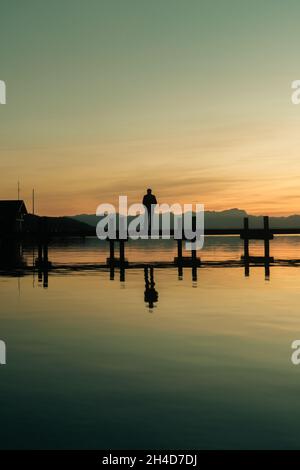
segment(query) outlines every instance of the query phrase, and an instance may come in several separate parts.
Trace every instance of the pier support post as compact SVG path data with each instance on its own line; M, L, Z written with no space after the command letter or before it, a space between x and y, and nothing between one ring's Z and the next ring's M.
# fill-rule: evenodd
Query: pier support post
M191 252L191 257L192 267L197 267L200 263L200 258L197 258L197 251L196 249L192 249ZM196 224L196 216L193 216L192 219L192 229L195 234L197 229ZM197 237L194 237L196 238L192 241L194 245L195 244L196 244ZM197 271L197 268L196 269Z
M125 268L128 267L128 263L125 258L125 241L127 240L120 239L114 240L116 239L109 239L110 253L109 257L107 259L107 266L116 268L117 267L121 267ZM119 257L115 257L115 243L118 242L119 244Z
M181 264L182 262L182 239L178 239L177 242L177 252L178 260L178 264Z
M183 241L184 240L181 239L177 240L177 257L174 258L174 262L177 267L180 268L184 267L200 266L200 258L197 257L197 250L195 249L191 249L191 256L183 256ZM181 278L182 275L182 269L178 269L178 273Z
M110 246L110 252L109 263L112 265L114 265L115 260L114 251L114 240L110 240L109 242Z
M268 216L264 216L264 230L265 234L264 243L264 253L265 259L267 259L268 260L270 256L270 242L268 237L269 233L269 218Z
M124 240L120 240L119 243L120 260L120 265L124 265L125 261L125 245Z
M249 263L245 262L245 264L244 273L245 277L249 277L250 273L250 268Z
M39 241L38 248L38 264L41 265L42 265L43 259L43 250L42 245Z
M43 249L43 262L45 266L48 266L48 246L47 242L44 242Z
M196 265L197 261L197 251L195 250L193 250L191 251L192 265Z
M248 236L249 222L248 217L245 217L244 220L244 257L245 263L249 263L249 240Z

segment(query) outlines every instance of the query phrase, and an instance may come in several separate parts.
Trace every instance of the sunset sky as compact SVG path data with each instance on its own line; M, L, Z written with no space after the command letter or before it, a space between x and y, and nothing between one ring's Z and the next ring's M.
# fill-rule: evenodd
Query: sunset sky
M31 210L31 189L35 187L37 212L42 215L69 215L83 213L95 213L98 204L105 202L115 203L119 194L127 194L131 202L140 202L146 188L152 187L160 202L203 203L207 209L216 210L238 207L254 214L300 214L300 106L291 104L291 82L300 78L300 0L87 0L54 0L50 2L35 0L3 0L0 5L0 79L5 80L7 88L7 105L0 105L0 199L16 199L18 178L21 185L21 195Z

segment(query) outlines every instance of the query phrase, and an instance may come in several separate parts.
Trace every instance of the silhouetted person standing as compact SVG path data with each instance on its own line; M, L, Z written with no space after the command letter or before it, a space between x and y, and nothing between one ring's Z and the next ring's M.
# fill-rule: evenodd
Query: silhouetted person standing
M146 208L148 213L148 228L150 232L151 226L151 221L152 217L155 207L157 204L157 200L155 196L155 195L152 194L152 189L148 188L147 190L147 194L143 196L143 204Z

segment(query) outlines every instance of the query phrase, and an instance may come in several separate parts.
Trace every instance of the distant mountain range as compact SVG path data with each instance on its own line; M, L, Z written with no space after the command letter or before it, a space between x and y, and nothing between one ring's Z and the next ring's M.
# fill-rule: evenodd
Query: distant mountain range
M81 231L86 231L87 227L89 229L91 228L90 224L85 223L70 217L65 216L63 217L43 217L46 221L48 230L68 232ZM29 214L25 216L24 221L23 228L25 232L35 232L39 230L42 217L35 215Z
M238 209L230 209L222 211L205 211L205 229L239 229L243 227L243 221L244 217L249 217L249 228L263 228L263 216L257 216L249 215L246 211ZM98 222L101 218L93 214L79 214L81 215L57 217L46 217L48 229L56 231L69 232L79 231L95 233L94 230ZM300 229L300 215L293 215L285 217L269 217L270 228L282 228L289 229L296 228ZM24 227L25 232L38 231L40 217L29 214L25 218ZM171 224L171 228L173 228L174 215L170 214ZM129 215L128 223L135 217Z
M213 229L216 228L243 228L243 221L244 217L249 217L249 228L263 228L263 216L257 216L249 215L246 211L234 208L232 209L221 211L205 211L205 228ZM300 228L300 215L293 215L285 217L270 217L269 220L271 228ZM75 221L83 223L95 228L100 218L99 216L88 214L82 214L69 217ZM173 225L173 214L171 214L171 228ZM129 217L129 221L135 217Z

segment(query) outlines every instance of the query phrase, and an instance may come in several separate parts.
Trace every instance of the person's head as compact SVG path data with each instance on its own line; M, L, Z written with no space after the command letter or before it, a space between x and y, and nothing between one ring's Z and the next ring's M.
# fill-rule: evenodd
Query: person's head
M147 194L151 194L152 193L152 189L148 188L147 190Z

